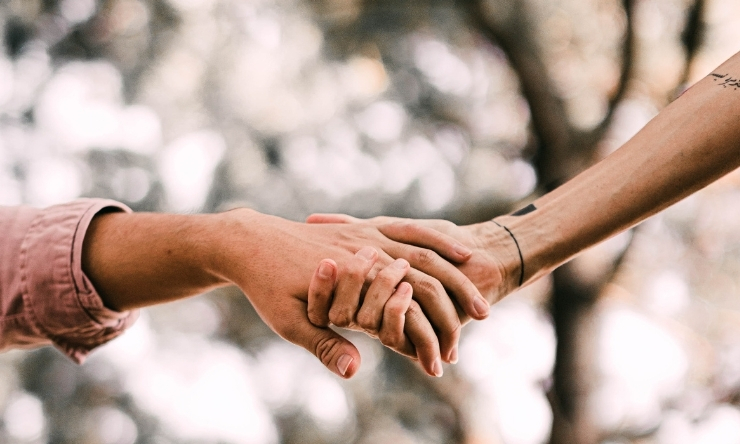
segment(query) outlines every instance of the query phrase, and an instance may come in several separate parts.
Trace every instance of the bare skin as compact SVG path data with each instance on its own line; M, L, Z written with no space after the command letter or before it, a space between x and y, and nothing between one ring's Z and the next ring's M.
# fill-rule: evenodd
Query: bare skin
M533 282L586 249L629 228L702 188L740 166L740 52L732 57L663 110L636 135L618 150L557 189L539 198L525 211L499 217L492 221L461 227L442 220L406 220L382 217L364 221L344 215L314 215L308 218L308 223L374 223L388 237L398 241L425 246L425 241L417 234L421 226L434 229L447 234L473 249L472 258L458 266L476 285L489 303L494 303L522 285ZM349 299L334 296L334 305Z
M442 360L449 361L456 349L461 325L457 309L479 319L487 317L487 310L478 312L481 295L473 284L447 260L460 263L470 258L471 251L452 238L428 229L419 235L440 253L390 240L372 224L340 225L308 225L261 214L251 210L242 209L214 215L131 214L113 213L99 215L93 221L87 233L83 250L83 268L109 308L125 310L157 304L198 294L222 286L234 284L243 290L264 321L280 336L312 352L331 370L343 377L351 377L359 366L360 358L357 349L343 337L327 327L327 323L317 326L309 322L307 309L308 285L321 260L328 257L334 260L334 272L340 283L353 282L353 298L365 288L374 289L373 280L378 276L383 282L388 280L387 267L397 258L404 258L410 265L402 274L392 272L393 280L403 279L412 287L417 303L411 304L413 314L404 325L408 341L395 343L400 353L415 354L430 375L438 374ZM354 313L324 305L326 311L313 313L317 321L329 318L334 325L341 327L352 326ZM447 290L454 295L456 303L452 302ZM345 367L348 358L354 364Z
M424 314L416 302L412 300L412 286L402 280L411 267L405 259L397 259L379 273L368 289L359 309L359 316L366 324L361 325L353 324L347 327L355 330L376 332L372 336L388 347L415 360L417 355L413 345L416 340L409 340L407 334L413 331L405 328L407 321L414 324L414 318ZM337 282L336 265L331 259L324 259L310 282L308 295L309 306L315 309L308 312L312 323L329 326L330 321L324 311L315 311L316 306L328 306L335 291L342 292L358 293L363 285L363 278L353 279L348 275L341 281ZM432 370L435 376L443 376L442 361L436 361ZM361 263L359 259L357 261L362 270L369 272L371 268L367 263ZM456 350L451 362L457 362L457 352ZM337 285L344 285L343 289L337 290Z

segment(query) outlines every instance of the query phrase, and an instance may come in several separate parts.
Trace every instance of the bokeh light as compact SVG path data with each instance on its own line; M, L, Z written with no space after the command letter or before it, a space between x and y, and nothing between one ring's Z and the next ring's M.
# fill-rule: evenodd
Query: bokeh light
M313 212L347 212L359 216L446 217L458 223L478 222L520 207L544 191L533 115L518 73L497 40L475 29L465 2L324 0L11 0L0 3L0 20L5 46L0 58L0 205L50 205L81 197L116 198L138 211L211 212L243 206L298 221ZM431 381L414 365L361 334L348 334L363 355L361 371L349 382L333 376L313 356L273 335L244 298L234 288L147 310L126 334L95 352L84 366L75 366L51 349L0 354L0 443L415 443L537 444L547 442L557 416L550 407L557 342L550 307L554 278L546 278L493 306L489 320L464 327L458 365L445 367L445 377ZM603 442L674 444L737 443L740 435L740 280L740 176L735 173L666 211L631 233L617 236L571 263L582 282L595 282L614 271L591 313L584 362L596 371L582 376L588 412ZM593 130L609 112L609 99L619 86L621 44L628 22L619 0L482 0L494 21L525 14L537 48L567 121L580 134ZM594 153L596 158L616 150L672 99L682 71L681 31L689 1L643 0L635 5L634 75ZM689 70L689 83L697 80L738 50L740 9L736 0L707 0L705 40Z

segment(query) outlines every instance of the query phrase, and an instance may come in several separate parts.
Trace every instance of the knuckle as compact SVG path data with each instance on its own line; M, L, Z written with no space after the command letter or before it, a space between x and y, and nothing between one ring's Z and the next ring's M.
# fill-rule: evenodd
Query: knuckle
M421 267L427 266L435 263L438 258L437 254L433 251L428 249L419 248L414 255L415 260L418 266Z
M349 327L352 321L352 314L348 310L342 309L337 309L331 308L329 314L329 321L336 326L344 328Z
M317 333L311 342L311 346L314 353L321 361L323 364L328 366L331 362L332 358L340 347L342 343L338 338L327 336Z
M353 282L363 282L367 273L363 266L357 262L347 266L346 273L346 278Z
M420 306L417 302L412 300L405 314L408 320L418 321L425 317L424 313Z
M454 343L458 342L461 334L462 325L460 321L456 318L452 325L450 327L449 333L443 335L450 341Z
M404 222L403 227L409 234L415 235L419 235L424 233L425 231L424 227L412 222Z
M392 301L387 304L385 308L386 312L385 315L391 319L399 318L405 315L405 307L401 304L394 304Z
M417 349L431 354L437 352L439 345L436 335L431 331L421 335L414 340ZM409 307L406 313L407 319L417 320L419 322L425 319L425 314L419 305L414 300Z
M434 278L430 277L426 277L418 281L415 286L420 295L436 295L440 296L447 293L446 292L440 281Z
M380 342L385 346L393 349L398 348L403 344L402 339L396 334L391 332L385 331L381 331L379 338Z
M326 317L314 311L309 310L308 312L308 316L309 320L313 325L318 326L322 326L320 327L326 326Z
M453 314L438 318L435 324L437 334L440 340L445 343L456 342L460 335L462 326L456 312Z
M394 306L387 307L387 308L385 316L389 318L390 319L396 319L402 317L404 314L403 309L402 307Z
M452 283L458 291L462 293L464 296L471 297L477 293L478 293L477 289L470 279L461 272L459 270L455 269L454 273L451 278L452 278Z
M383 289L389 289L395 287L396 281L391 271L387 271L387 268L379 272L373 281L377 285L378 285Z
M370 333L377 334L378 324L376 321L374 316L368 311L361 311L357 317L357 322L360 327L364 330Z
M420 355L433 356L438 354L439 347L437 341L431 339L427 336L426 336L415 339L415 346Z

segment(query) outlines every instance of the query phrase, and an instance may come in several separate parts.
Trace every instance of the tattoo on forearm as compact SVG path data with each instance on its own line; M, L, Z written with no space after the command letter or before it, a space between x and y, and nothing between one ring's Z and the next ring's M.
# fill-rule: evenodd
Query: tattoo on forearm
M534 204L530 204L525 207L518 210L511 214L513 216L521 216L532 212L536 210L537 209Z
M740 78L735 78L727 74L711 73L710 76L716 84L725 88L730 87L737 91L740 86Z
M522 287L524 276L524 264L523 255L518 241L512 231L507 227L499 223L494 220L492 220L493 223L502 228L507 232L514 242L517 249L520 261L520 273L518 287ZM531 213L537 209L534 204L530 204L512 213L511 216L520 216Z
M524 273L524 262L522 253L518 242L516 238L509 228L505 226L500 224L493 219L492 222L505 230L510 236L513 240L517 248L520 260L520 275L519 280L518 287L521 287L523 283Z

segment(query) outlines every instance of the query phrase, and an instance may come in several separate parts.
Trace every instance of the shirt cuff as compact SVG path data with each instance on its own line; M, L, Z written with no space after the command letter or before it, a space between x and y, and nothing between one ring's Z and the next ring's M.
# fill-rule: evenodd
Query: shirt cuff
M115 201L99 199L80 199L72 202L47 208L40 212L33 221L23 241L20 256L23 301L29 312L29 319L34 329L74 361L81 364L93 349L113 339L123 333L138 318L138 311L118 312L105 307L98 293L82 270L81 261L83 243L86 232L94 216L103 210L131 212L129 208Z

